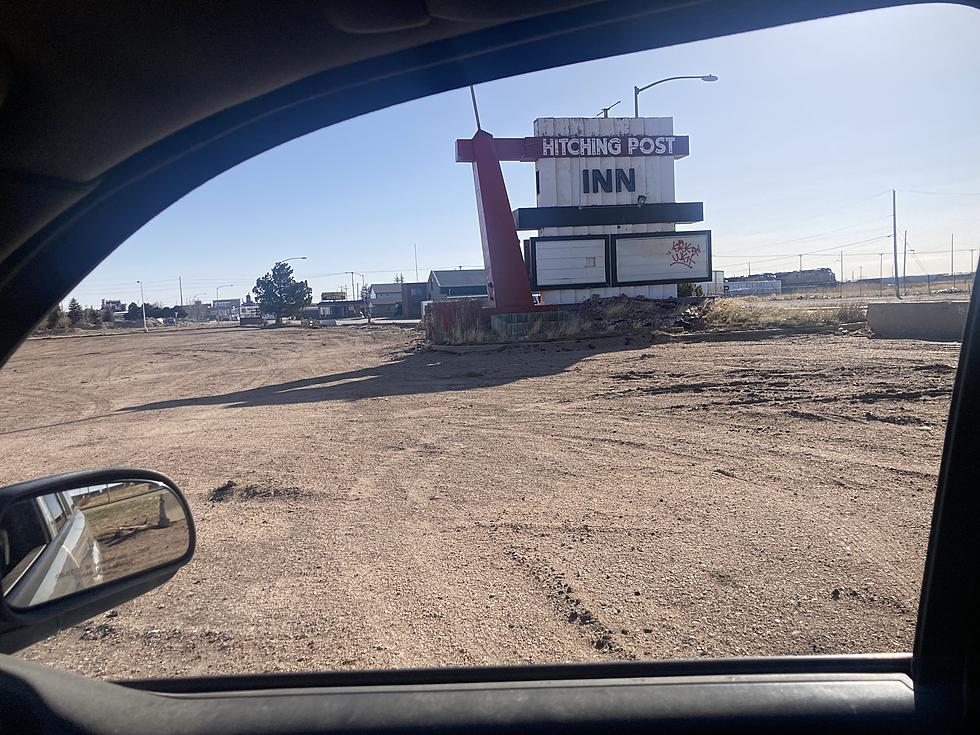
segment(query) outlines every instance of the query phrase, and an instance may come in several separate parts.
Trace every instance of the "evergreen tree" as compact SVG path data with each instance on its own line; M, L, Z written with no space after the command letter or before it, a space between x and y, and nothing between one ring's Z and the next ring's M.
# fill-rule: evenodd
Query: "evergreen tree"
M291 266L284 262L277 262L270 271L256 281L256 285L252 290L256 297L256 301L262 308L264 313L269 313L275 316L276 324L281 324L283 316L298 316L306 306L312 303L312 290L306 281L295 281Z
M84 312L79 302L73 297L69 303L68 312L68 318L71 325L75 326L82 320Z

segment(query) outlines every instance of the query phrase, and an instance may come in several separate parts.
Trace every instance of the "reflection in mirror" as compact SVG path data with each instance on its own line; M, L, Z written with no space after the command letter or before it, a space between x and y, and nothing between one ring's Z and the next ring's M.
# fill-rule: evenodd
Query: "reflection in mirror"
M19 500L8 507L0 521L0 571L4 600L13 608L29 608L87 589L155 568L181 558L189 550L190 534L182 504L173 490L161 482L141 480L82 487Z

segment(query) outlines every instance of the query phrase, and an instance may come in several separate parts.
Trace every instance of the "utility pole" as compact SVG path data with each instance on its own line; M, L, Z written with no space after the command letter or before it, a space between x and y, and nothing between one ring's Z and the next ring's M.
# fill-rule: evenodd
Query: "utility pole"
M844 268L844 255L843 250L840 253L840 298L843 299Z
M884 253L879 253L879 296L881 297L883 294L883 261Z
M414 255L415 259L415 282L418 283L419 281L418 265L417 248L417 244L413 244Z
M749 260L747 263L748 275L747 273L748 277L751 277L751 263Z
M863 298L863 266L859 266L859 296Z
M803 256L801 253L799 256L799 271L803 272Z
M893 214L892 212L893 226L893 245L894 265L896 274L898 270L897 241L897 223L896 200L896 193L893 188L892 193ZM895 287L896 297L900 299L902 298L901 290L896 276L896 282Z
M347 271L351 276L351 301L360 301L365 302L365 310L367 305L364 299L363 288L366 284L365 278L364 274L351 271ZM361 277L362 281L362 290L359 297L356 289L355 280L355 275Z
M902 291L907 293L907 283L906 279L907 273L907 228L904 232L903 243L903 254L902 277ZM897 282L897 275L896 280Z
M971 274L975 275L974 261L973 257L974 249L970 248L970 261L968 274ZM967 284L968 290L972 292L972 279L968 275Z
M179 302L178 306L183 306L184 304L182 292L182 283L181 278L182 277L178 276L179 290Z
M137 282L140 286L141 303L143 324L145 333L148 333L148 329L147 325L145 309L145 301L142 281L138 280Z
M954 234L951 234L950 245L950 256L952 285L954 289L956 284L954 266Z

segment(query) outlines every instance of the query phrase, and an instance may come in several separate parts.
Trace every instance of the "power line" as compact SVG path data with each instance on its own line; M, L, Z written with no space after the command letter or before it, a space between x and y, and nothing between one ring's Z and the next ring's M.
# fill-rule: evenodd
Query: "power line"
M852 242L841 245L836 245L810 251L806 251L799 253L786 253L775 255L749 255L745 254L733 255L726 255L714 254L713 258L737 258L762 262L772 260L778 260L790 258L795 258L801 255L805 256L837 251L846 248L874 242L891 237L891 235L882 235L871 238Z
M923 195L948 196L980 196L980 192L942 192L936 191L914 190L898 190L904 193L920 194Z
M773 247L812 240L816 239L844 231L861 228L870 230L879 226L876 222L866 222L862 223L846 226L785 240L776 240L756 246L761 250ZM879 220L890 219L890 216L879 218Z
M891 190L887 189L868 196L848 201L840 205L830 207L825 209L820 213L801 218L797 217L790 217L780 222L791 222L795 223L811 221L825 217L850 208L889 193Z
M917 252L909 250L910 254L911 254L913 259L919 266L923 273L928 274L928 270L922 263L917 256Z
M849 247L856 246L890 238L892 235L887 234L885 235L879 236L838 246L833 246L812 251L808 253L801 253L804 255L818 254L833 251L837 251Z

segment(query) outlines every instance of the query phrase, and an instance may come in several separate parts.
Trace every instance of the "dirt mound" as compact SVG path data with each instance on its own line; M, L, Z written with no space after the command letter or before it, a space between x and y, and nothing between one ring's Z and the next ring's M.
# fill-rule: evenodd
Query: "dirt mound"
M594 297L581 303L578 317L591 323L594 329L601 332L616 331L651 330L667 332L682 332L703 329L705 325L704 317L710 306L710 299L692 300L671 299L655 300L642 297L621 296L607 298Z
M287 500L297 499L307 494L299 488L295 487L276 488L259 486L252 484L239 486L233 481L229 481L209 492L208 499L213 502L221 502L231 500Z

